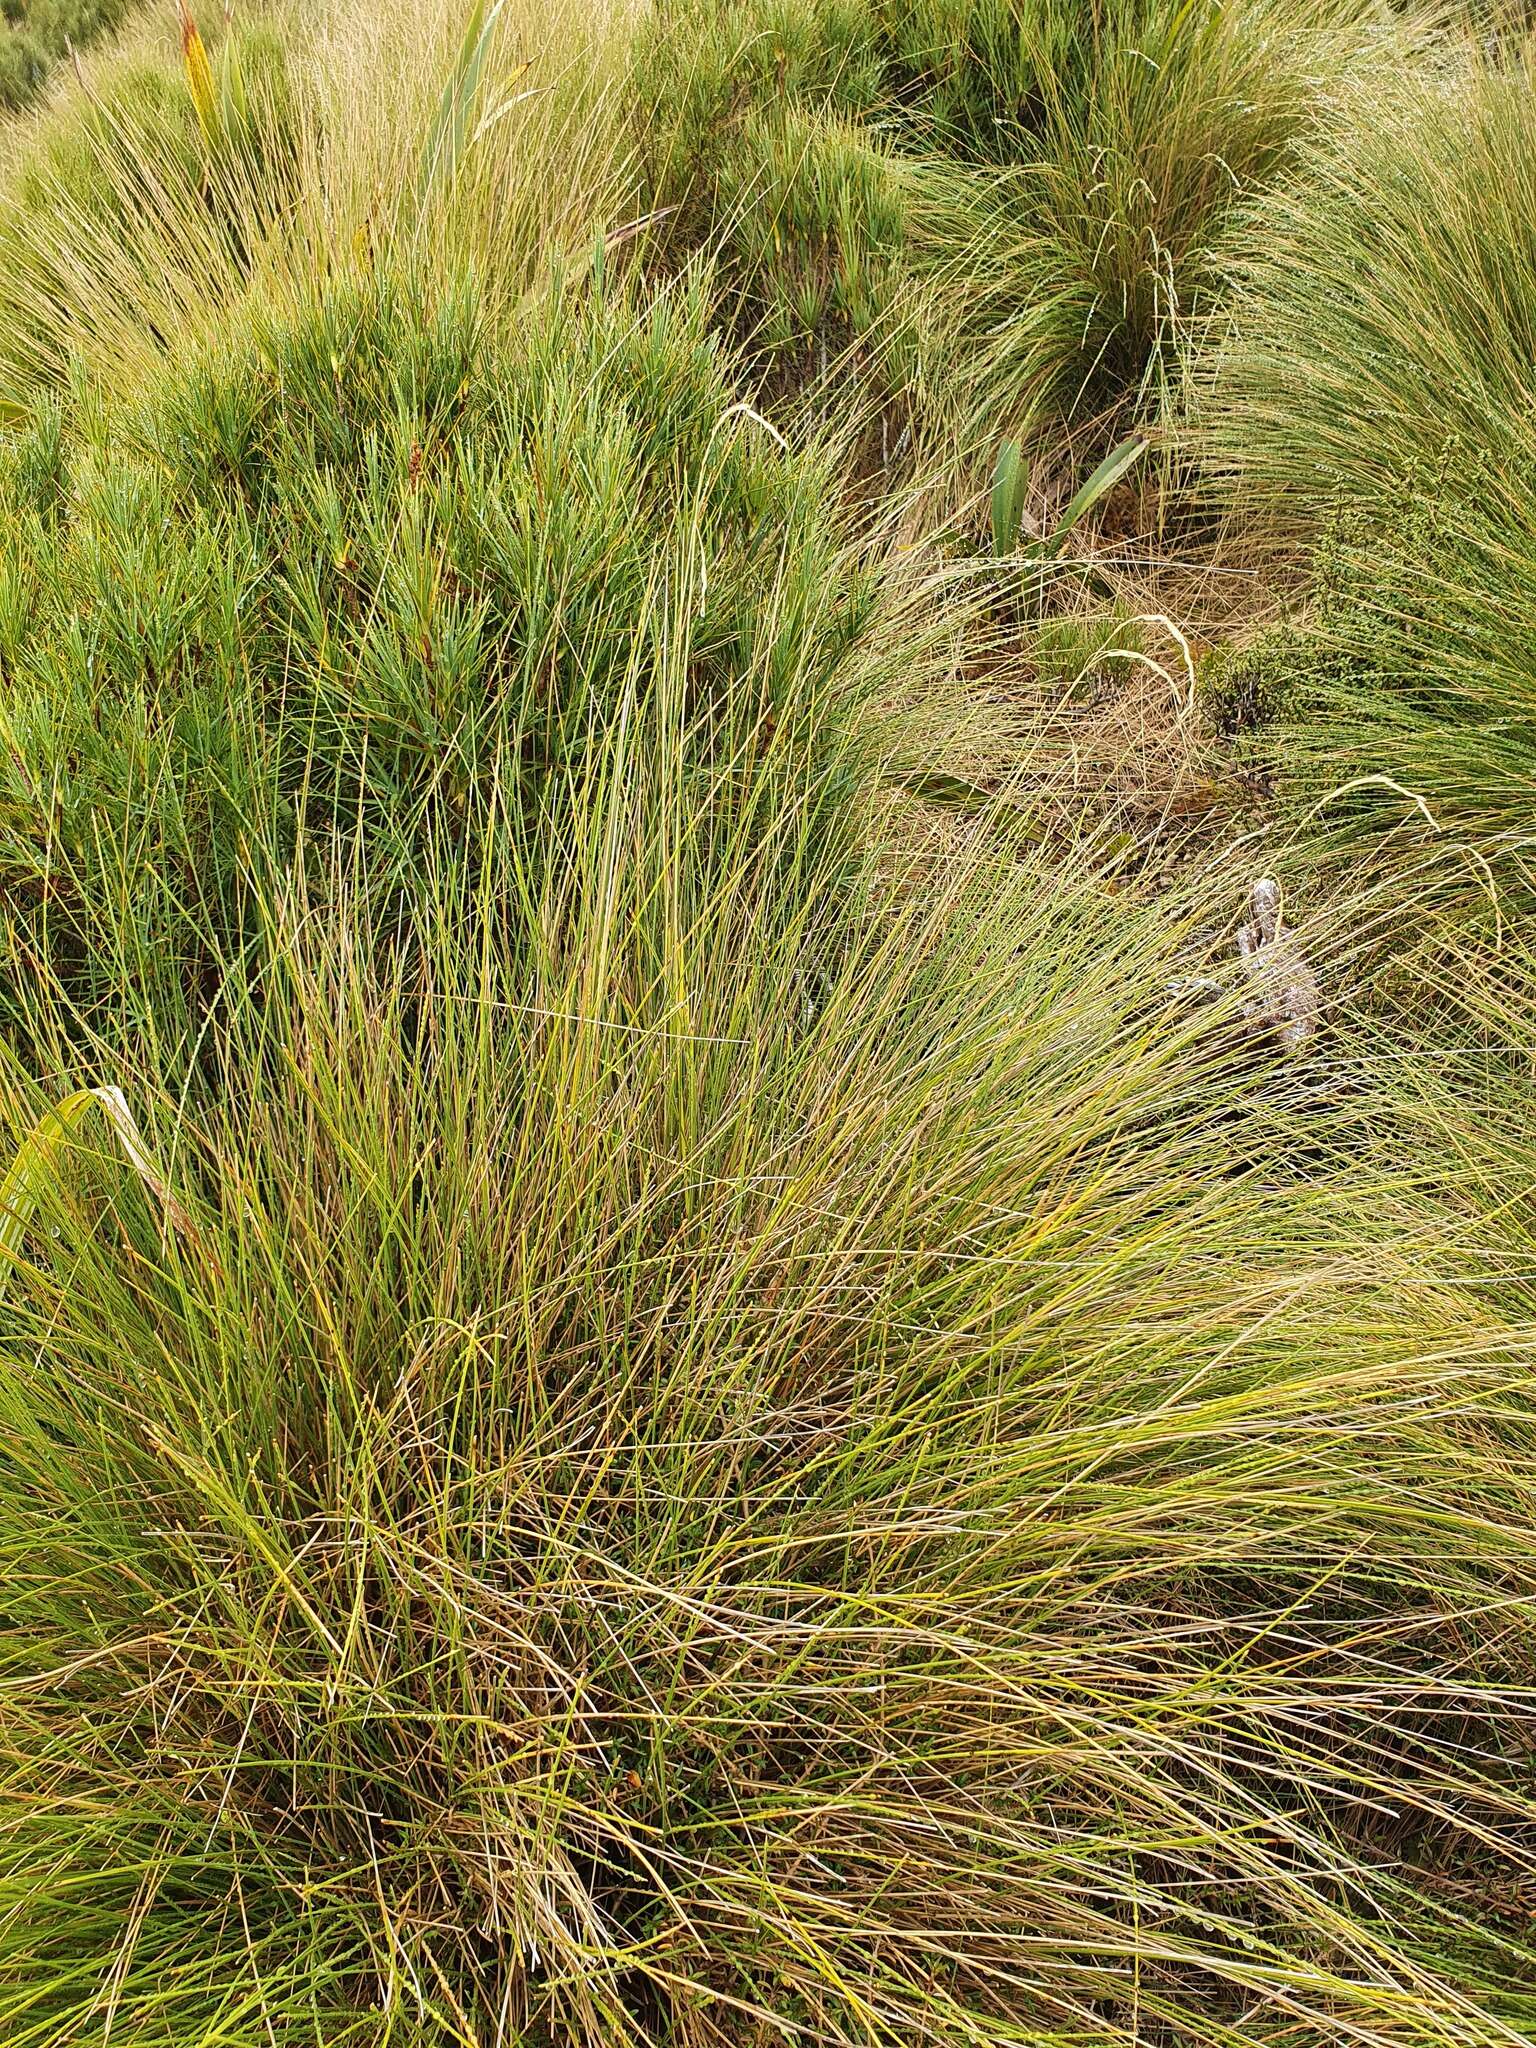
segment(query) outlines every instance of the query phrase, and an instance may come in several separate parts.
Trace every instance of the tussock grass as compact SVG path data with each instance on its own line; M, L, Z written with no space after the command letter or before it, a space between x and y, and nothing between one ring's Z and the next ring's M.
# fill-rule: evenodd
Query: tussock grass
M389 960L342 893L318 917L275 906L268 999L220 1018L216 1069L184 1109L149 1051L108 1042L191 1225L173 1234L111 1151L76 1158L12 1272L0 1364L7 1432L0 2013L16 2042L234 2040L1140 2040L1499 2041L1527 2018L1519 1931L1466 1927L1458 1887L1490 1852L1522 1883L1527 1803L1514 1753L1530 1548L1519 1417L1524 1347L1462 1281L1467 1225L1372 1146L1370 1108L1308 1126L1302 1097L1244 1061L1227 1010L1192 1016L1158 988L1184 944L1178 923L1116 904L1056 863L953 881L941 899L859 916L790 808L779 815L797 856L685 893L684 735L653 703L508 946L503 914L447 869L415 946Z
M1283 1061L1236 956L1253 846L1151 899L1100 832L1103 762L1038 724L1015 773L935 818L957 711L1023 661L1065 698L1114 660L1138 663L1192 723L1187 636L1064 547L1092 436L1163 412L1237 195L1273 178L1311 195L1336 143L1293 179L1291 146L1363 51L1410 48L1363 6L744 3L586 15L335 0L310 24L235 21L207 59L104 63L42 119L0 220L0 939L0 2037L8 2048L766 2048L1237 2048L1513 2048L1535 2037L1530 1242L1522 1084L1528 932L1406 960L1423 1028L1408 1034L1348 978L1397 907L1392 874L1325 897L1299 852L1285 911L1325 998L1317 1041ZM1481 92L1440 55L1428 104Z
M1359 0L1312 0L1300 9L1141 0L1129 8L965 0L939 6L819 5L815 0L709 0L663 9L640 62L650 192L672 212L668 240L719 246L744 298L738 317L772 362L798 347L804 373L825 372L828 356L877 361L876 383L940 413L968 452L1007 433L1164 415L1172 405L1180 344L1209 310L1218 281L1212 250L1235 199L1274 178L1308 118L1360 58L1393 47L1386 23Z
M1311 152L1305 183L1244 219L1234 244L1240 291L1235 334L1211 369L1204 416L1212 463L1255 530L1311 554L1315 594L1304 626L1272 651L1272 691L1287 712L1286 754L1311 795L1368 772L1412 790L1442 828L1491 857L1513 913L1530 889L1530 815L1536 742L1524 639L1533 534L1523 480L1529 469L1536 264L1527 200L1536 154L1528 52L1493 67L1474 54L1458 69L1407 79L1368 97L1337 143ZM1415 805L1378 782L1357 801L1356 827L1367 832L1407 820Z
M930 62L950 71L968 97L979 80L990 95L964 117L978 155L1018 165L1013 204L1020 224L1012 283L1019 310L972 370L977 410L1013 412L1026 426L1098 416L1163 418L1175 399L1179 345L1211 310L1219 280L1212 249L1235 202L1282 172L1291 146L1338 82L1367 53L1378 59L1385 39L1372 9L1334 0L1294 7L1165 4L1002 7L976 0L963 50L972 47L980 21L992 63L959 63L937 33Z
M620 0L602 11L481 9L474 24L456 0L407 7L392 0L330 0L301 32L284 16L237 18L227 36L206 21L217 104L211 132L201 127L178 40L148 41L90 64L83 82L59 98L21 149L11 187L0 202L0 399L24 408L38 388L78 378L123 400L135 397L175 349L214 346L245 321L294 318L327 283L344 283L394 260L449 294L470 286L511 311L558 251L586 265L605 229L625 230L634 178L619 129L626 116L627 6Z
M186 62L126 62L40 131L20 161L10 205L0 216L0 315L7 333L0 361L13 415L36 386L62 383L94 343L104 351L131 334L131 361L141 361L218 284L233 297L257 264L263 240L295 200L299 117L284 44L270 29L236 29L221 40L211 61L200 39L193 42L195 73Z

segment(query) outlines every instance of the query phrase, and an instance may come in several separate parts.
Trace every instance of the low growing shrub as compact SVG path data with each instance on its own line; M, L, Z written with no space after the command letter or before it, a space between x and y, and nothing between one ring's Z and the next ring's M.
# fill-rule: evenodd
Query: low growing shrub
M425 848L451 842L467 860L551 831L592 768L596 742L654 692L673 705L700 767L714 763L707 814L728 831L798 778L822 789L830 822L847 792L842 734L875 589L842 540L822 458L789 455L735 402L698 294L675 293L650 307L573 290L535 308L503 343L486 334L469 296L433 307L385 280L332 292L308 314L168 379L162 396L65 449L56 409L11 443L7 571L0 581L7 744L0 762L0 856L12 948L74 963L82 1001L196 1007L248 927L242 876L286 866L307 834L350 834L376 903L415 886Z

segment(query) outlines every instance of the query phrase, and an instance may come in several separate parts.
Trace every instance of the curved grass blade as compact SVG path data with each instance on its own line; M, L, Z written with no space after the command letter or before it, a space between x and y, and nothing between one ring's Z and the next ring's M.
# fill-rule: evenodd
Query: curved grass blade
M451 178L462 156L503 2L498 0L488 10L484 0L475 0L424 151L418 182L418 202L423 205L439 177Z
M100 1109L127 1162L170 1221L180 1230L191 1231L192 1221L152 1162L122 1090L114 1085L81 1089L45 1113L20 1147L0 1186L0 1250L10 1263L19 1260L25 1235L41 1201L43 1190L78 1126L94 1107ZM9 1263L0 1265L0 1292L3 1296Z

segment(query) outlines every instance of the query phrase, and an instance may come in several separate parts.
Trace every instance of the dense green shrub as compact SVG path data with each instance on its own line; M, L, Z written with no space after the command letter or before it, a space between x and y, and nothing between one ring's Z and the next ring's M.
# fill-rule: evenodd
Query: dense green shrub
M71 48L78 50L116 29L127 15L132 0L7 0L0 32L0 110L17 111L34 101L54 64Z
M807 359L817 347L838 355L861 339L890 346L896 284L909 230L911 171L864 131L841 121L792 108L750 110L719 161L714 203L729 224L726 274L743 299L739 317L769 361L788 355Z
M700 248L718 257L726 321L772 392L826 383L829 372L857 383L882 404L923 385L933 369L916 279L924 269L924 251L949 257L972 238L971 195L941 162L916 157L876 124L885 84L874 20L862 0L828 6L820 0L739 0L737 5L673 10L641 47L637 90L650 195L662 211L652 248L668 266L685 265Z
M360 856L376 892L410 886L427 845L481 846L488 831L537 815L546 834L604 732L658 692L700 760L758 764L754 780L713 800L737 810L837 754L838 696L870 606L868 579L843 554L818 457L789 457L735 407L696 293L640 311L625 298L557 297L501 344L484 335L469 299L430 307L382 281L331 295L305 318L177 377L136 419L64 448L55 407L11 443L0 652L8 673L0 855L12 943L75 962L89 993L195 991L244 930L242 875L289 859L297 832L361 834Z
M876 114L884 102L888 78L877 18L867 0L691 0L669 7L639 46L637 91L642 111L648 106L660 118L640 131L659 188L707 178L723 135L746 114L779 105L861 119Z

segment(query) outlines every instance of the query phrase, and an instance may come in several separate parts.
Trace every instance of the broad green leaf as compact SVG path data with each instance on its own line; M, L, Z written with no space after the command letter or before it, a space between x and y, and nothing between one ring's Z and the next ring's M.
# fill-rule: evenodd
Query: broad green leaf
M1055 553L1070 532L1142 458L1150 444L1145 436L1138 435L1123 441L1106 456L1070 501L1052 532L1028 551L1046 558Z
M995 466L991 497L991 520L994 554L998 559L1011 554L1017 545L1022 520L1027 477L1018 443L1010 438L1002 443Z

